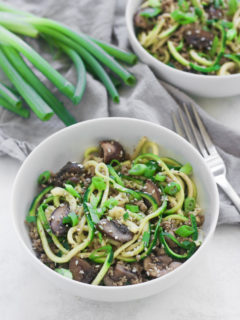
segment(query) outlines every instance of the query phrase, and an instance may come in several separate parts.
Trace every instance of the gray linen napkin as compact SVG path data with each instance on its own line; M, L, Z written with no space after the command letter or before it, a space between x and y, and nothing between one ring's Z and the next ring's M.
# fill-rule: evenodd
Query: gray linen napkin
M90 75L87 75L87 87L82 101L79 106L74 106L54 88L39 74L41 78L55 93L64 103L72 114L76 117L78 121L107 116L132 117L151 121L173 129L173 124L171 118L171 112L178 109L177 101L194 102L186 95L172 86L160 82L146 65L140 63L129 69L139 79L135 88L123 87L120 91L121 98L120 104L116 105L109 100L104 87ZM128 48L127 34L124 19L124 13L125 1L105 0L73 0L69 1L63 0L44 0L38 2L27 0L10 0L8 2L24 10L28 10L36 14L61 21L78 31L82 31L105 41L110 41L111 37L123 48ZM51 134L64 126L55 116L48 122L44 123L38 120L33 113L28 120L20 118L5 110L0 109L0 155L7 154L21 161L25 158L38 143ZM237 173L240 166L240 135L216 121L204 112L200 107L196 106L213 140L226 164L228 177L236 191L240 194L240 183ZM63 74L74 83L76 79L74 68L64 57L53 59L49 52L49 48L31 39L31 44ZM220 190L221 206L219 224L240 222L240 216L235 208L224 194ZM0 73L0 79L5 77Z

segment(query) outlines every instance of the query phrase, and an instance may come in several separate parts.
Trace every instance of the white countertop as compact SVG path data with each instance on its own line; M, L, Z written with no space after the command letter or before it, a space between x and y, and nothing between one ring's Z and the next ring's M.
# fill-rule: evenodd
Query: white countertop
M86 301L76 297L67 295L63 292L55 288L37 273L22 256L22 248L18 242L13 229L10 216L10 196L12 183L21 163L4 156L0 160L0 206L1 210L0 231L0 320L84 320L110 320L114 319L139 320L152 320L156 319L173 320L240 320L240 225L218 227L214 237L198 268L192 271L187 278L178 282L175 286L160 294L143 300L126 303L105 303ZM222 99L197 99L198 103L214 117L240 132L239 120L240 116L240 96L232 98Z

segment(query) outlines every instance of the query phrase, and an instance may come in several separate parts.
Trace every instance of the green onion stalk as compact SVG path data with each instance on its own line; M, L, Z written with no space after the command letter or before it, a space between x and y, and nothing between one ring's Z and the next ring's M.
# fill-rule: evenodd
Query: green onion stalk
M46 102L39 96L36 92L23 78L14 68L6 56L4 46L0 46L0 66L1 68L9 79L13 84L32 110L40 120L45 121L49 120L53 115L53 112Z
M74 124L76 121L72 115L67 111L64 106L52 93L39 79L27 65L17 51L12 48L8 46L4 46L4 51L7 57L12 64L16 70L24 79L46 102L49 106L56 114L63 123L67 126Z

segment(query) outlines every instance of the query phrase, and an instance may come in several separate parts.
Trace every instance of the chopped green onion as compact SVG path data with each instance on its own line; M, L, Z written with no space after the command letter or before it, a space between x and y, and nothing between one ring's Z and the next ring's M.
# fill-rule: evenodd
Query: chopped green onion
M50 171L46 171L42 172L39 176L37 182L38 180L38 184L46 184L50 178L51 176L51 175Z
M151 160L146 164L146 168L143 174L144 176L148 178L152 178L153 176L156 172L159 167L156 161L152 160Z
M166 187L165 185L164 192L167 194L173 196L181 190L181 188L180 184L179 184L175 182L170 182Z
M75 189L71 184L65 184L65 187L66 191L67 191L73 196L79 199L81 199L81 196Z
M176 231L175 229L174 233L181 237L188 237L194 233L195 232L193 228L193 227L187 225L184 225L180 226Z
M63 268L57 268L54 270L63 276L68 278L73 279L73 276L70 270Z
M109 198L108 200L104 202L103 207L111 209L116 206L118 205L118 200L114 198Z
M193 169L190 163L186 163L185 165L181 167L180 172L182 172L188 175L191 175L193 170Z
M126 209L134 213L136 213L140 212L139 207L140 206L130 204L126 204L125 207Z
M131 169L130 169L128 173L132 175L143 175L147 167L145 164L136 164L134 165L133 165Z
M62 222L64 224L68 224L72 226L73 227L77 225L78 225L79 221L79 219L75 212L71 212L65 217L63 217Z
M130 213L126 212L123 214L123 218L125 221L129 219L129 214Z
M183 47L183 45L184 43L182 39L176 48L177 51L181 51Z
M46 103L21 76L13 67L3 52L4 51L3 46L0 49L0 64L1 68L9 79L13 84L32 110L42 121L46 121L50 119L53 115L53 113L49 106ZM0 28L1 30L1 25Z
M213 40L211 48L209 52L210 57L213 58L217 52L219 44L219 38L215 35L214 39Z
M197 17L191 13L185 13L177 9L171 13L171 17L177 22L182 25L184 25L192 23L196 21L197 19Z
M140 12L140 16L142 16L148 18L152 18L158 15L161 11L159 8L148 8L144 9L144 10Z
M162 173L159 173L154 176L154 180L161 182L167 181L166 180L167 177L166 176L161 174Z
M186 213L190 212L194 210L196 205L196 200L192 197L187 197L184 201L184 209L185 213Z
M145 231L143 234L142 241L143 239L145 249L147 247L148 247L150 240L150 229L149 231Z
M102 177L98 177L94 176L92 179L92 183L95 188L100 191L103 190L107 189L106 188L106 184L103 178Z

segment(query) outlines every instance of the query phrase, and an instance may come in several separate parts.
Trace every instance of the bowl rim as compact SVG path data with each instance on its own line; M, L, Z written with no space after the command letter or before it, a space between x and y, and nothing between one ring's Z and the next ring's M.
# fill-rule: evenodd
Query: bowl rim
M151 63L151 67L154 63L156 67L164 69L168 72L176 73L181 76L182 75L189 78L194 80L197 79L201 80L206 79L204 80L223 81L229 79L235 79L240 80L240 73L238 73L230 75L226 75L222 76L212 75L196 74L192 72L188 72L174 68L171 67L152 56L152 55L145 50L138 40L135 33L133 23L133 15L130 14L131 4L140 0L127 0L127 2L125 12L125 20L130 40L132 40L137 47L139 51L149 59Z
M18 238L28 256L36 266L37 265L48 273L49 277L59 279L59 283L68 283L75 287L80 287L97 292L102 292L111 291L115 293L122 291L128 291L147 287L154 283L160 282L164 279L166 281L174 274L180 273L182 269L187 267L193 260L196 260L199 254L208 243L212 237L216 227L219 214L219 196L216 183L215 182L212 174L204 161L196 149L187 141L182 137L178 135L173 131L161 125L149 121L125 117L101 117L103 118L92 119L83 121L68 127L66 127L58 131L46 138L39 144L35 148L24 161L19 169L17 174L14 180L11 195L11 217L14 228ZM159 130L165 131L168 134L174 136L190 148L192 153L201 161L210 179L209 181L209 185L212 190L212 197L214 197L214 211L213 220L209 228L208 235L205 237L203 242L196 252L186 261L184 263L174 270L161 277L147 281L142 283L124 286L110 287L112 286L96 286L89 284L87 284L70 279L61 275L45 265L25 243L18 229L16 216L17 218L17 207L14 201L17 190L18 181L21 179L22 171L28 164L34 156L37 150L59 135L63 134L65 132L73 130L77 127L99 122L103 122L106 121L123 121L121 122L129 121L134 123L138 122L140 124L147 126L151 126Z

